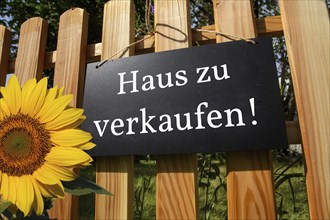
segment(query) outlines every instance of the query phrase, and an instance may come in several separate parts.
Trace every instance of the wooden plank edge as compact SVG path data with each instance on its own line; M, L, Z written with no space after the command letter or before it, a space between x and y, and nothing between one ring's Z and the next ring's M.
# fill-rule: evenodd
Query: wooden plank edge
M0 86L4 86L6 81L6 77L8 66L10 54L11 38L12 34L11 34L10 30L5 27L1 25L0 26L0 69Z
M286 128L288 140L288 144L302 144L302 140L300 128L299 123L298 121L286 121Z

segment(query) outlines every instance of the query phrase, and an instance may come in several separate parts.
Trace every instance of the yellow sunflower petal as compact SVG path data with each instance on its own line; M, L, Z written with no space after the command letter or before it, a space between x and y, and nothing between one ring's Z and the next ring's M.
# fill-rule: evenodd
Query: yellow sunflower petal
M73 95L66 95L56 99L52 102L45 103L36 116L41 122L42 123L46 123L52 120L61 114L65 108L71 101L73 97Z
M9 179L7 174L6 173L2 173L1 186L0 190L0 194L2 195L3 200L8 201L8 194L10 193L9 190Z
M41 167L33 172L33 174L32 174L35 179L42 183L52 185L57 184L61 181L60 180L46 165L45 167L45 162ZM59 160L58 162L60 162Z
M10 201L13 202L10 199L10 187L8 175L3 173L4 175L2 177L2 181L0 187L0 200L6 201Z
M47 78L44 78L40 80L35 87L30 97L30 103L28 111L28 114L33 117L34 116L39 112L41 108L44 103L45 98L47 90Z
M44 164L49 167L48 168L54 172L56 176L57 176L63 181L72 181L76 179L77 177L77 175L71 170L67 168L59 166L52 164Z
M69 129L73 129L77 128L85 121L86 117L85 115L82 115L79 119L71 124L68 125L61 128L61 130Z
M37 184L38 184L41 195L46 198L51 198L54 196L51 192L50 194L50 191L46 189L47 185L45 185L42 183L36 180Z
M7 104L12 114L17 114L19 111L21 107L22 93L21 88L20 86L17 78L16 75L12 75L9 80L7 85L6 89L2 88L1 92L3 96L4 100Z
M45 160L51 164L58 165L60 162L61 166L89 165L91 161L93 161L91 157L86 153L80 149L71 147L53 147L50 152L45 158Z
M3 116L4 117L9 116L10 115L10 111L7 105L3 100L4 99L0 99L0 105Z
M44 105L46 105L50 103L54 100L55 100L56 96L57 96L58 90L57 86L56 86L52 88L47 91L47 94L45 100Z
M46 124L45 126L47 130L57 130L72 124L76 122L76 121L80 119L83 113L83 109L71 108L68 109L63 111L58 117L51 121L47 123Z
M95 147L97 145L91 142L89 142L80 146L79 147L80 149L85 150L89 150Z
M61 97L62 96L64 91L64 87L62 87L58 90L58 94L57 97Z
M51 140L55 145L60 146L77 146L85 143L91 140L92 137L90 133L83 131L79 129L68 129L66 130L62 130L51 133Z
M6 88L4 87L0 87L0 92L2 96L3 97L7 97L8 95L7 96L8 93ZM3 98L2 97L2 99L3 99Z
M34 90L37 83L35 78L28 80L24 85L22 89L22 102L21 113L24 114L28 114L31 107L30 104L30 98L33 91Z
M14 204L16 203L17 189L19 186L20 185L16 185L16 177L14 176L8 176L9 192L8 197L8 201L10 201Z
M57 183L59 184L51 185L44 184L42 183L37 181L42 195L47 198L64 198L65 194L64 193L64 188L61 182Z
M31 178L26 175L24 175L19 177L19 184L17 198L18 202L17 203L18 208L24 213L24 216L27 216L31 211L32 206L34 199L34 189L30 179Z
M40 190L39 186L36 180L32 177L30 177L30 182L31 180L34 189L35 197L33 204L33 207L37 215L41 215L43 213L44 207L44 203Z
M47 89L46 95L43 106L42 107L38 113L37 113L36 117L39 117L41 109L45 107L45 105L47 106L52 105L53 102L57 96L58 92L58 90L57 86L56 86L52 88L48 90Z

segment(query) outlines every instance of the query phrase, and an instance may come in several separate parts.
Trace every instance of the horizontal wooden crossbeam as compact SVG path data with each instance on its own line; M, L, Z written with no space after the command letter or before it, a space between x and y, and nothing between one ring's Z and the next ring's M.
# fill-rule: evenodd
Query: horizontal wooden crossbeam
M272 16L259 19L256 19L256 24L257 31L259 36L283 36L283 29L281 20L281 16ZM154 52L154 37L149 37L149 34L142 37L136 37L135 41L138 41L145 37L146 40L140 42L135 45L135 54L142 54ZM193 43L202 45L216 43L215 38L215 34L206 32L198 32L193 29L192 33ZM97 43L95 44L88 45L87 52L87 57L86 61L89 63L93 62L100 61L102 43ZM45 69L54 68L56 60L56 51L46 52L44 66ZM9 62L8 72L14 72L15 62L16 58L12 58ZM205 26L200 29L208 30L215 30L214 24L209 26Z

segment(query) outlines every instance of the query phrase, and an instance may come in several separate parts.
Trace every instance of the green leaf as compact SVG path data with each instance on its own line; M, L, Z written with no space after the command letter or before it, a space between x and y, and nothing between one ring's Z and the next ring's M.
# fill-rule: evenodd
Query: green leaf
M65 191L73 195L79 195L77 196L93 193L97 194L114 195L103 188L91 181L78 177L76 180L67 182L62 182L64 187L65 187Z
M4 202L0 203L0 214L4 212L12 203L10 202Z

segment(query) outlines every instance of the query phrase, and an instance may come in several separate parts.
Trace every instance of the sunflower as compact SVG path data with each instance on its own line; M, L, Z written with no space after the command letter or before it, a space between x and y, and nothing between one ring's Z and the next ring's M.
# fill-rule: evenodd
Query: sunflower
M29 79L21 89L16 76L14 75L9 79L7 87L1 87L0 90L3 98L0 99L0 194L5 201L9 201L26 215L30 215L33 210L39 215L42 214L44 207L44 202L43 198L64 198L64 188L61 181L72 181L77 177L72 169L90 165L92 158L82 150L88 150L96 146L90 142L91 138L90 133L82 131L78 127L85 119L82 109L74 108L68 106L74 96L70 95L63 95L63 88L59 89L55 87L47 90L47 78L43 78L37 84L36 79Z

